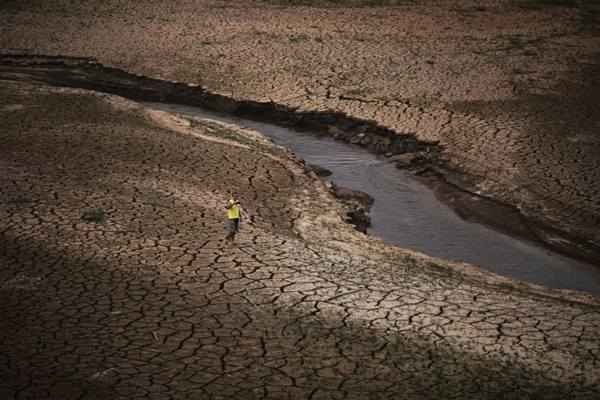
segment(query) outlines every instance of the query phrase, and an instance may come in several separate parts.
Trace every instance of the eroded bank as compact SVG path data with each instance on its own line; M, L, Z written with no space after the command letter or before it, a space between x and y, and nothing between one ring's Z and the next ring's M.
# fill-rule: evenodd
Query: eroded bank
M437 142L425 142L418 140L414 134L395 132L372 121L360 120L338 112L325 111L321 112L303 111L270 102L242 101L218 94L211 93L200 87L183 83L153 79L102 66L92 59L70 58L8 54L1 57L2 66L1 70L3 78L19 81L42 81L50 85L84 88L122 95L136 100L153 101L201 106L212 110L316 132L365 147L375 154L383 154L393 159L398 167L411 170L422 178L423 182L436 189L441 197L474 220L485 223L510 234L537 241L552 249L596 264L600 258L600 250L593 239L573 234L522 213L515 207L481 195L476 186L477 179L454 169L443 149Z

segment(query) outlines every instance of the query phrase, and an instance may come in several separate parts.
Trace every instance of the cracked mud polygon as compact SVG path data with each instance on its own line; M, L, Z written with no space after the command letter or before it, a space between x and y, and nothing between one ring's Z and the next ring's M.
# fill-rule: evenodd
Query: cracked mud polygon
M287 151L232 127L189 121L115 96L2 79L0 91L0 399L490 399L594 399L600 397L600 304L597 298L574 292L550 290L486 273L476 268L386 246L343 223L343 210L324 185ZM102 63L149 76L198 84L237 99L260 99L310 110L336 109L427 140L440 140L450 164L473 178L474 187L521 209L526 215L598 244L597 57L596 13L591 7L524 6L511 1L403 3L397 7L317 8L257 2L177 1L166 3L147 0L140 2L6 2L0 6L0 48L35 54L98 58ZM243 204L243 228L233 244L224 240L223 206L232 187Z

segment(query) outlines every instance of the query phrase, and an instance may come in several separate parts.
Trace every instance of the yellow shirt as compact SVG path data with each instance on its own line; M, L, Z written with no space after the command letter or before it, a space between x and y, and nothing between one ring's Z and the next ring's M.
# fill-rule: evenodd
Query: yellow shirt
M231 204L234 201L230 200L230 206L227 211L228 220L229 219L239 219L240 217L240 208L238 204L237 203Z

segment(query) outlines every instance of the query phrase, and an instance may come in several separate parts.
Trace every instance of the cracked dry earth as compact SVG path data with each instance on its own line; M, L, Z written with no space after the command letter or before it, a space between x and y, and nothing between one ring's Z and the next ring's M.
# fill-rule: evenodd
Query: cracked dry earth
M463 264L454 264L384 245L355 231L342 221L342 209L314 174L305 172L301 163L285 151L244 130L149 110L122 98L82 91L0 82L0 384L0 399L469 399L597 399L600 394L600 301L588 296L536 287L492 275ZM224 241L223 206L228 188L236 189L243 204L242 232L233 244Z
M552 1L528 0L473 0L371 1L349 0L344 4L399 4L395 7L325 7L289 6L294 3L317 5L324 1L256 0L221 1L215 0L140 0L135 2L50 0L31 2L5 1L0 7L0 48L29 53L70 56L95 57L103 64L152 77L192 83L237 99L269 101L304 110L332 110L375 122L399 132L414 132L421 140L440 141L450 171L458 170L463 179L449 175L449 179L464 188L517 207L529 219L568 234L574 242L600 247L600 158L598 128L600 124L600 58L600 5L595 1L581 1L572 7L548 6ZM547 241L561 243L552 233L538 232Z

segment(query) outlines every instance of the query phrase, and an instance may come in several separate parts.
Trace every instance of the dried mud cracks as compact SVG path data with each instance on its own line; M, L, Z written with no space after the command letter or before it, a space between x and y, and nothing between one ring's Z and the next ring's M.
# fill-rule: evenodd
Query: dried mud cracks
M458 398L497 399L594 399L600 397L600 313L597 301L574 294L529 287L456 265L387 247L356 232L341 221L340 209L319 181L285 151L218 125L187 121L167 114L149 111L120 98L77 91L3 82L0 86L0 149L0 266L0 399L397 399ZM242 232L233 245L223 240L222 206L229 188L237 189L245 210Z

